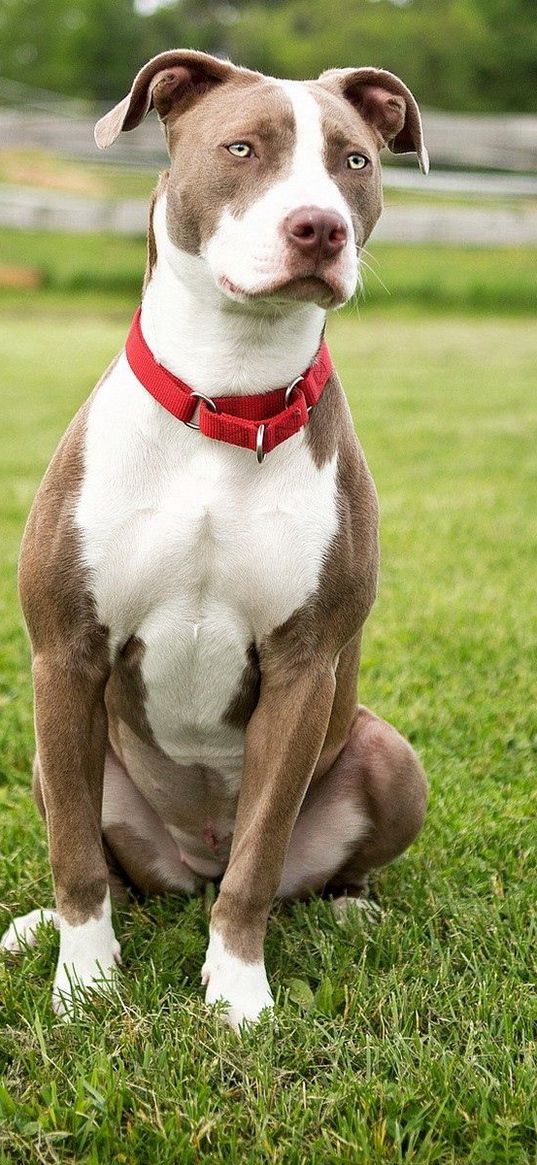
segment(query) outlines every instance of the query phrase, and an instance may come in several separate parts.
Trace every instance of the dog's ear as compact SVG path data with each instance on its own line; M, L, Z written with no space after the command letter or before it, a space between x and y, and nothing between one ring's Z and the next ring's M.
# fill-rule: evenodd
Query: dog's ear
M172 50L160 54L147 62L134 79L130 93L110 111L101 118L95 126L94 135L97 146L103 150L111 145L121 132L135 128L145 117L153 106L163 121L176 104L202 94L214 86L226 81L233 74L246 71L240 70L230 63L201 52L185 50Z
M427 174L429 170L429 158L424 144L421 117L417 102L408 88L397 76L383 69L370 68L329 69L320 75L319 81L333 91L340 92L355 108L376 133L381 147L386 144L393 153L416 152L421 172Z

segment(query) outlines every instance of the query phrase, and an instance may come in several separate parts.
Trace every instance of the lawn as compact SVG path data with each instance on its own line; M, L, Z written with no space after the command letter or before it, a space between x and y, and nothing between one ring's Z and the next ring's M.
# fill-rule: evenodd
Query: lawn
M535 274L536 252L524 247L494 249L424 245L409 247L377 243L372 239L366 252L364 268L364 294L358 299L363 312L380 308L393 312L394 306L405 312L419 310L428 314L449 311L468 313L510 314L531 313L535 307ZM141 238L66 232L58 233L0 228L0 305L17 309L21 303L21 293L1 287L1 265L30 266L40 273L43 285L38 299L30 294L25 305L27 310L41 310L44 305L64 316L83 307L94 313L97 302L109 312L134 304L138 296L145 262L146 240Z
M533 321L521 314L476 315L404 310L396 301L332 319L330 341L379 490L382 510L382 573L379 599L367 627L360 698L407 733L423 759L431 784L430 811L421 837L406 856L376 879L384 914L379 924L336 924L325 901L280 908L271 916L267 945L268 974L279 991L277 1019L237 1039L204 1010L199 980L211 899L142 901L116 915L124 962L118 1001L94 1004L70 1027L55 1020L49 1006L57 937L50 931L23 961L0 961L0 1162L168 1165L210 1162L292 1165L394 1165L403 1161L428 1165L522 1165L537 1160L535 955L536 661L537 471L536 339ZM44 831L29 798L32 728L29 660L15 593L16 556L22 525L40 475L69 417L122 341L130 313L122 295L113 310L94 290L90 315L73 292L60 312L60 290L6 312L0 343L3 389L0 459L1 473L0 708L1 920L52 901ZM410 284L420 278L419 257L403 250L389 261ZM500 283L492 252L483 263ZM447 279L456 277L455 263L446 259Z

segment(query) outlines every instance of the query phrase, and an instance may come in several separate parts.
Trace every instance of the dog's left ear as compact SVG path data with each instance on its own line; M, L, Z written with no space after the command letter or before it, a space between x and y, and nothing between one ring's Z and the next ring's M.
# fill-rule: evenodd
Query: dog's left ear
M408 88L398 77L386 70L368 67L356 69L331 69L321 74L318 81L326 87L343 95L356 109L364 120L376 133L380 147L386 144L393 153L416 152L421 172L427 174L429 170L429 157L424 144L421 117L417 102Z

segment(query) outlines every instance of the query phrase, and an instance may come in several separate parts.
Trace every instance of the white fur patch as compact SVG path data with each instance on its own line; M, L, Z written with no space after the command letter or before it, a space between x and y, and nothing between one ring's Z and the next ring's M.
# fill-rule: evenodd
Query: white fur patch
M26 947L33 947L37 944L39 936L39 929L42 925L51 924L58 928L59 922L57 911L53 909L35 909L27 914L14 919L0 939L0 949L14 953L23 953Z
M58 1015L69 1017L74 1011L79 989L97 988L102 989L113 984L116 966L120 961L120 947L112 928L110 894L107 890L100 915L76 926L70 925L60 914L60 948L53 990L53 1008Z
M210 932L210 939L202 972L202 983L206 988L206 1004L213 1004L221 1000L227 1004L226 1021L237 1033L243 1023L256 1021L264 1009L273 1009L273 999L268 982L263 961L247 963L227 950L218 931L211 925Z
M158 199L153 212L153 226L157 249L157 262L143 299L142 312L143 334L156 358L193 388L211 396L250 394L288 385L310 364L318 348L325 315L321 308L311 303L287 302L283 308L269 312L266 307L251 305L246 309L231 303L217 286L206 259L180 250L170 241L166 226L167 199L164 192Z
M324 155L325 140L322 127L321 107L304 83L292 81L273 81L283 90L293 109L296 129L296 144L289 175L276 181L238 218L228 210L224 211L217 229L206 248L206 258L216 283L226 290L226 279L248 294L259 293L272 284L283 281L287 277L288 247L281 228L288 214L304 206L337 212L347 225L348 235L347 243L337 259L337 274L346 300L355 292L358 275L355 236L349 206L325 166Z

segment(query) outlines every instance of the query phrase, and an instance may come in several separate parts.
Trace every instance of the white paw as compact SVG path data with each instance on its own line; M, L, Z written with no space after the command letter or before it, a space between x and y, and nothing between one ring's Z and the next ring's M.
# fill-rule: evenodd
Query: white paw
M363 917L367 922L376 924L380 922L382 918L382 911L380 906L374 901L368 898L343 895L332 900L332 909L338 923L342 923L352 920L353 914L356 918L359 916Z
M52 924L58 929L59 924L57 911L52 909L36 909L23 916L14 919L0 940L0 949L13 953L22 953L28 947L34 947L39 939L38 930L41 925Z
M210 1005L222 1001L227 1004L224 1019L237 1034L244 1023L256 1023L264 1009L273 1009L273 999L268 982L263 961L248 963L227 951L218 932L211 927L210 940L202 973L202 984L206 986L206 1003Z
M109 891L107 893L100 917L88 919L85 923L75 926L60 917L60 949L52 996L53 1010L63 1018L71 1018L84 991L90 989L102 992L116 986L116 966L121 962L120 947L112 928Z
M83 1000L84 991L95 990L102 992L112 990L117 984L116 966L121 962L119 943L115 939L112 948L107 956L93 957L89 953L75 961L62 961L61 956L58 962L52 994L52 1004L54 1012L62 1018L69 1019L75 1014L77 1004Z

